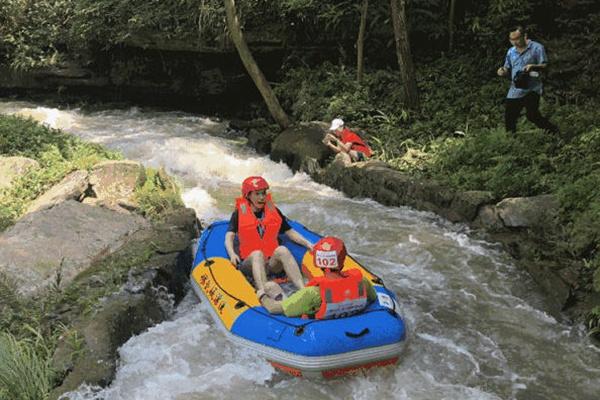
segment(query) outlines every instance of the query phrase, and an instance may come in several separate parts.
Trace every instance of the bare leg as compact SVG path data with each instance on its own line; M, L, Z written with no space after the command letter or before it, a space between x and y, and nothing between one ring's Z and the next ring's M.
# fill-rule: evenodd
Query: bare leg
M344 152L340 152L335 156L334 161L340 159L345 166L348 166L352 164L352 160L349 154Z
M304 288L304 281L299 266L291 253L285 246L279 246L275 251L269 262L269 269L277 273L282 267L287 276L298 289Z
M266 282L264 291L258 291L257 293L259 297L260 302L267 311L272 314L283 314L282 301L285 297L281 288L277 283L273 282Z
M251 253L247 259L252 268L252 272L253 278L255 282L256 288L260 290L264 290L264 286L267 281L266 271L265 269L266 265L264 255L261 250L256 250Z

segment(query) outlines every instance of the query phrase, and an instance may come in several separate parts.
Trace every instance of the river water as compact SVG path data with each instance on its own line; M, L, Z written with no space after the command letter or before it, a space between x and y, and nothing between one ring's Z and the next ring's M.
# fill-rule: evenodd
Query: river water
M331 381L298 379L282 374L248 350L238 348L224 338L205 307L190 290L170 319L132 338L120 348L120 363L114 383L103 389L84 386L68 396L76 400L121 399L300 399L558 399L600 399L600 351L586 338L582 326L569 326L545 313L542 295L528 276L513 265L511 259L499 247L472 235L464 225L450 223L432 214L403 207L386 207L366 199L348 199L341 193L312 181L306 174L293 174L286 166L257 155L227 130L226 122L179 112L159 112L137 108L91 112L47 108L24 102L0 101L0 113L19 113L121 152L127 157L154 167L163 166L182 182L184 200L205 223L229 217L243 177L260 174L270 181L273 197L283 212L317 232L341 236L354 256L381 277L397 295L409 330L408 345L399 365Z

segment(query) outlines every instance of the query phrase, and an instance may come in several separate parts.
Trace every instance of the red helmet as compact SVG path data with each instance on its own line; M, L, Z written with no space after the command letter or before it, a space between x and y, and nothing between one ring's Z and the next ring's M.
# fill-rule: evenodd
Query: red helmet
M347 254L344 242L338 238L329 236L321 238L314 246L313 249L314 265L320 268L336 270L342 270L344 266L344 261Z
M250 176L245 179L242 183L242 193L243 197L247 197L250 192L269 189L269 185L265 179L259 176Z

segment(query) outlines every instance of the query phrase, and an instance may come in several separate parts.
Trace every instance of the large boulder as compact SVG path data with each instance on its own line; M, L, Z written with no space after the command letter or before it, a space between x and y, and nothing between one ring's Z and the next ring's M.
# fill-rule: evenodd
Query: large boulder
M92 190L98 200L104 202L117 204L120 202L131 202L136 188L144 183L146 178L145 170L142 164L133 161L125 160L119 161L107 161L96 164L90 173L89 180Z
M191 244L193 239L198 236L195 213L192 209L180 208L167 212L161 220L146 226L132 234L124 246L109 256L98 260L84 273L78 275L71 285L63 291L63 298L76 300L55 310L60 323L71 327L69 331L77 340L70 339L68 334L62 336L52 359L52 367L60 378L60 385L51 392L50 399L56 399L64 393L75 389L84 383L103 386L108 385L114 376L118 362L118 348L130 338L171 315L174 305L183 298L188 289L189 275L193 260Z
M39 168L39 163L32 159L18 156L10 157L4 157L0 156L0 190L10 187L15 178L24 174L31 169L35 169Z
M28 214L0 235L0 270L17 283L17 292L30 296L51 285L60 287L70 282L77 274L86 269L96 260L118 249L128 240L128 236L148 224L142 217L131 214L121 214L113 211L69 200L50 208Z
M479 211L482 206L492 203L495 199L494 195L488 191L465 191L456 193L450 207L449 219L454 222L460 222L465 221L469 222L474 220L477 216Z
M64 177L62 181L55 185L46 192L31 203L25 213L29 213L49 208L53 206L68 200L73 200L80 201L83 197L89 185L88 172L83 170L77 170Z
M513 228L542 228L545 226L551 226L555 225L559 210L560 204L557 198L552 195L539 195L541 196L517 198L507 198L498 203L496 207L498 215L506 227Z
M322 142L328 127L324 122L311 122L291 126L282 132L272 143L270 156L275 161L283 161L295 171L302 170L309 166L314 169L315 164L322 166L327 158L331 155L330 151Z

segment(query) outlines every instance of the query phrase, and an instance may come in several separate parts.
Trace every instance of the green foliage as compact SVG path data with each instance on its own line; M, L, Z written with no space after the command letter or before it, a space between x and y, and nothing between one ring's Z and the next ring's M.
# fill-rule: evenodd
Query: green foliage
M589 332L588 334L597 338L600 339L600 306L597 306L590 311L587 316L587 320Z
M9 115L0 115L0 155L17 156L22 156L32 158L39 161L42 156L47 150L49 146L54 146L64 159L74 159L75 153L80 154L87 153L88 156L93 153L101 157L108 159L114 159L119 156L115 153L101 147L101 146L84 142L72 135L57 129L50 128L37 122L32 119Z
M86 169L103 160L121 158L120 154L105 149L98 145L87 143L74 136L55 129L51 129L32 120L14 116L0 116L0 155L9 156L23 156L33 158L40 163L40 169L32 169L22 176L15 179L10 187L0 192L0 231L13 224L25 211L29 203L50 188L70 172L77 169Z
M33 339L18 339L9 333L0 332L0 386L4 390L0 393L1 399L20 400L38 400L47 398L51 387L53 373L50 367L51 351L40 334L36 331Z
M6 0L0 2L0 56L3 52L7 60L14 69L25 69L47 65L57 64L61 60L60 49L63 39L65 26L73 15L73 6L76 0L56 0L34 1Z
M147 176L146 180L142 186L137 188L135 194L135 198L138 203L143 215L155 219L160 217L160 215L167 211L184 206L181 198L179 186L162 169L158 170L147 168L146 171Z
M470 135L463 139L448 139L432 160L430 172L432 176L447 182L453 186L462 189L471 189L490 190L500 197L527 196L543 193L549 190L549 179L554 171L552 161L548 155L551 144L544 133L538 130L522 132L516 136L506 133L502 128L488 131L483 131L476 135Z

